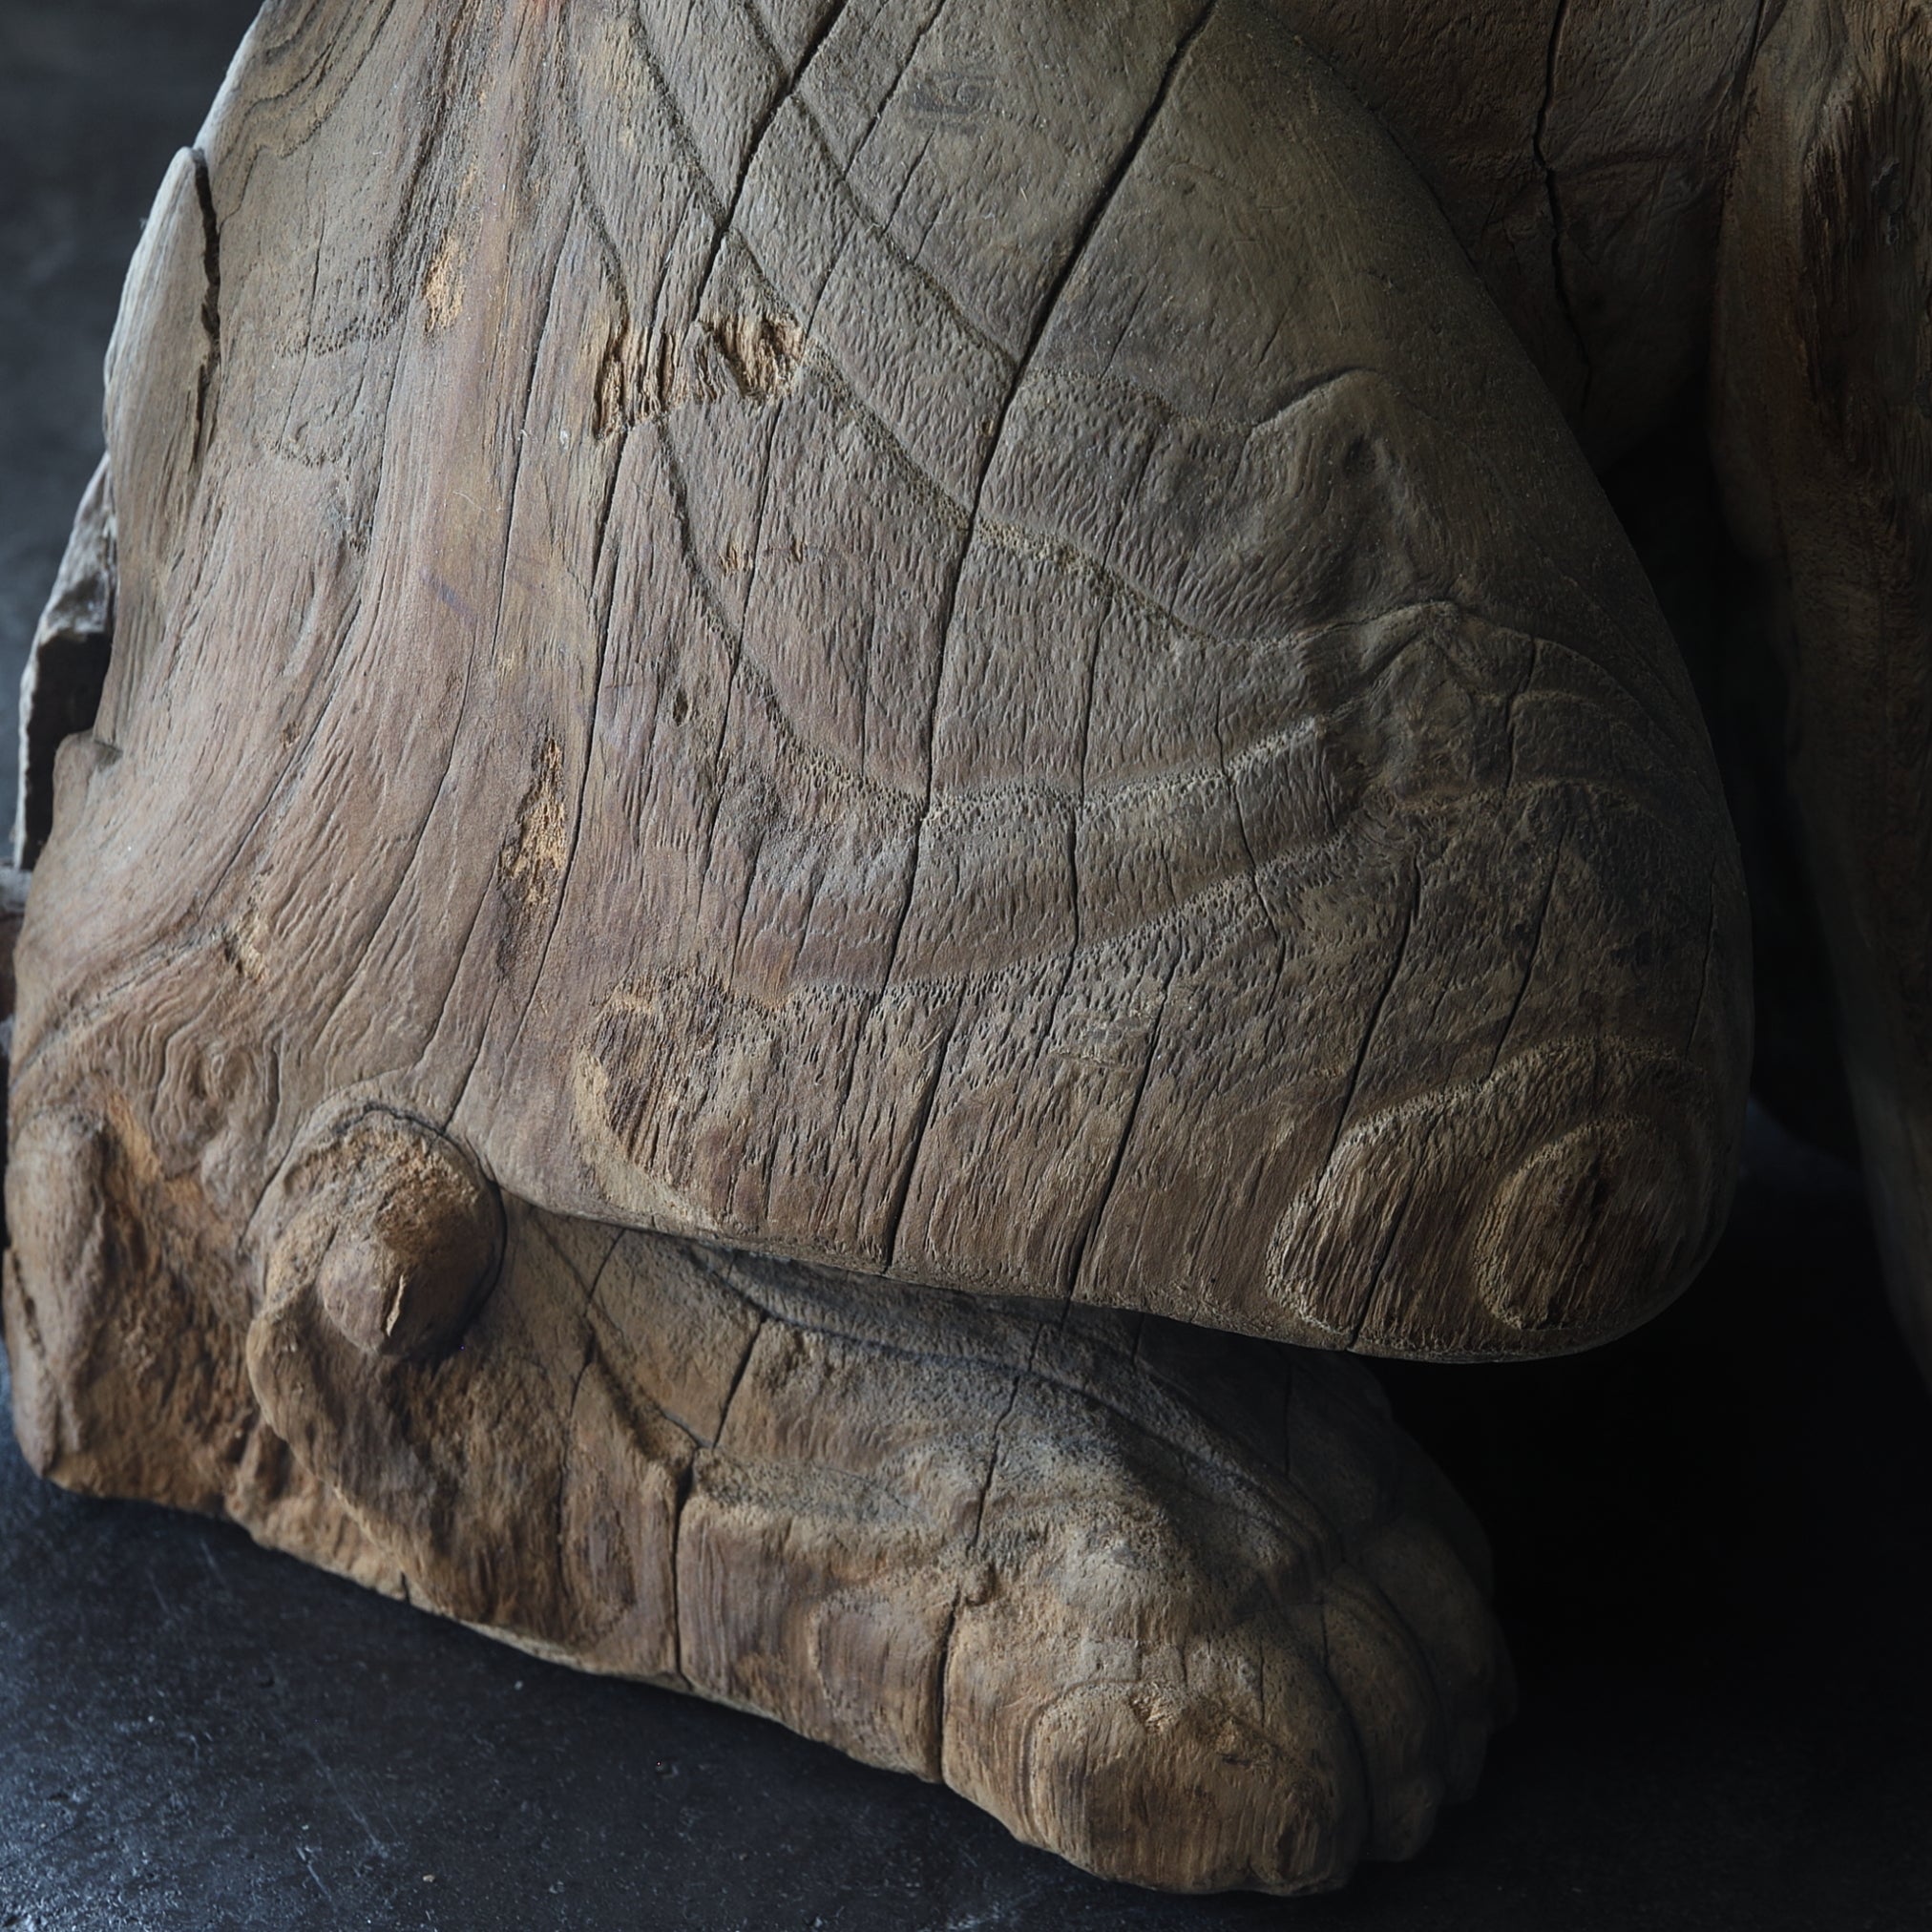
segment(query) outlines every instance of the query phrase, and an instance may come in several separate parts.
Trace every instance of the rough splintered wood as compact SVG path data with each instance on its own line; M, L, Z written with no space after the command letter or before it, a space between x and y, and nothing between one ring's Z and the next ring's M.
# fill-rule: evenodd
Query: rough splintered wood
M1746 1054L1740 887L1703 731L1648 591L1550 402L1397 153L1352 98L1255 7L1006 10L981 3L792 23L589 6L484 16L419 2L375 17L339 5L270 10L197 152L178 163L143 240L112 359L108 423L122 528L116 663L93 741L70 749L23 1033L51 1065L94 1036L261 1042L270 1159L325 1096L367 1090L455 1130L508 1190L547 1207L927 1283L1124 1305L1285 1338L1450 1357L1570 1348L1631 1326L1681 1287L1715 1235L1735 1147Z
M34 636L20 692L19 782L13 839L14 865L31 871L52 828L53 792L52 772L58 746L68 737L90 730L95 720L110 660L115 583L115 531L109 466L103 458L79 506L65 555ZM7 1012L12 1011L10 984Z
M716 1695L956 1788L1090 1869L1159 1884L1308 1890L1419 1843L1441 1798L1464 1792L1508 1692L1473 1530L1350 1363L1196 1328L1450 1358L1575 1348L1640 1321L1690 1277L1723 1213L1749 1057L1740 887L1707 746L1664 626L1562 414L1608 448L1693 366L1716 184L1753 29L1735 7L1644 17L1670 84L1617 69L1607 9L1504 10L1431 70L1373 6L1273 10L1251 0L768 8L284 0L265 9L198 145L170 171L133 268L108 369L114 524L98 626L114 660L94 728L65 743L22 945L5 1312L20 1437L35 1465L77 1487L229 1512L263 1540L548 1653ZM1283 24L1300 24L1386 115L1404 151Z
M225 1512L263 1542L580 1668L642 1677L763 1712L872 1761L944 1780L1033 1840L1106 1876L1183 1889L1316 1890L1341 1881L1358 1858L1413 1853L1444 1800L1467 1796L1513 1685L1490 1614L1481 1534L1354 1363L1145 1317L898 1288L554 1216L511 1200L507 1227L460 1152L426 1124L350 1104L313 1122L267 1190L255 1226L262 1306L237 1306L232 1235L120 1106L107 1120L36 1114L9 1175L15 1220L5 1303L18 1434L33 1465L71 1487ZM381 1250L364 1284L415 1334L344 1307L343 1245Z

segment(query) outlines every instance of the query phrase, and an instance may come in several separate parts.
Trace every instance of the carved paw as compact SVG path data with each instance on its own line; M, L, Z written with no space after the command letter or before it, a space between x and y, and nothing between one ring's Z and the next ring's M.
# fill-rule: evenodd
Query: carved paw
M1339 1883L1361 1857L1400 1858L1418 1849L1442 1801L1466 1795L1509 1696L1508 1667L1483 1600L1480 1536L1353 1362L1137 1316L898 1289L557 1218L512 1202L504 1273L472 1323L427 1357L374 1352L341 1320L345 1289L320 1248L284 1232L269 1269L277 1290L249 1334L249 1373L267 1418L428 1606L575 1664L662 1681L768 1715L870 1761L942 1779L1033 1841L1105 1876L1180 1889L1313 1890ZM284 1228L310 1226L332 1184L311 1164ZM386 1193L364 1166L353 1183L363 1203ZM422 1148L400 1142L385 1155L422 1166Z

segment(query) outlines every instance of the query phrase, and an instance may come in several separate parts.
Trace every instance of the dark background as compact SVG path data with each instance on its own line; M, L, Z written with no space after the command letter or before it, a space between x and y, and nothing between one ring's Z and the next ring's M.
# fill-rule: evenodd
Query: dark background
M1399 1932L1932 1928L1932 1407L1889 1329L1855 1174L1754 1116L1737 1212L1717 1258L1679 1307L1628 1342L1564 1363L1386 1373L1397 1408L1480 1510L1499 1552L1499 1605L1522 1676L1522 1715L1497 1741L1481 1791L1410 1865L1368 1868L1343 1895L1307 1902L1166 1899L1091 1882L942 1791L861 1767L760 1721L659 1691L566 1672L258 1549L235 1529L135 1504L87 1502L44 1485L0 1442L0 1927L10 1932L383 1926L539 1932L539 1928L1401 1928ZM253 8L246 0L0 0L0 782L11 801L14 683L72 511L99 452L98 372L122 270L171 151L190 138ZM1680 452L1666 450L1626 472L1618 500L1661 575L1684 528Z

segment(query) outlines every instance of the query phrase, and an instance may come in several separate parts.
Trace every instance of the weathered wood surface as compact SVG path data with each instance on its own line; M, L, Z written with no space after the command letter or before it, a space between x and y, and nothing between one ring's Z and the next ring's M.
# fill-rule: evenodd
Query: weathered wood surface
M115 532L109 465L103 458L82 499L57 576L32 640L20 692L19 773L12 851L14 866L31 871L52 828L53 766L59 746L68 737L90 730L95 721L109 662L114 625ZM6 1011L11 1014L13 1002L9 983Z
M1607 462L1660 428L1705 368L1723 200L1752 60L1778 9L1756 0L1491 0L1483 6L1416 5L1414 0L1273 0L1278 14L1326 58L1383 120L1434 197L1594 461Z
M446 1255L474 1237L475 1191L418 1129L366 1111L300 1148L271 1196L268 1298L248 1337L248 1377L270 1429L340 1497L413 1600L589 1668L649 1678L766 1712L872 1762L947 1781L1031 1840L1109 1876L1180 1888L1311 1889L1338 1881L1360 1856L1403 1857L1421 1844L1443 1797L1466 1796L1509 1693L1508 1670L1480 1590L1481 1539L1352 1363L1159 1321L843 1280L513 1206L504 1274L456 1352L422 1359L388 1340L361 1349L329 1295L344 1229L369 1227L370 1197L408 1203L406 1250L442 1222ZM433 1343L406 1296L400 1326Z
M1137 1315L918 1290L811 1270L505 1204L432 1127L351 1102L315 1123L268 1188L255 1228L262 1306L252 1311L196 1186L128 1118L36 1117L9 1179L15 1220L5 1306L18 1435L32 1463L70 1487L227 1513L265 1543L578 1667L641 1677L760 1712L873 1762L944 1780L1027 1838L1106 1876L1176 1888L1324 1889L1366 1857L1403 1858L1420 1846L1442 1801L1467 1796L1513 1683L1491 1616L1482 1536L1355 1363Z
M1351 1364L1179 1326L1445 1358L1579 1347L1640 1321L1687 1280L1717 1229L1736 1147L1749 1035L1740 886L1706 742L1669 637L1563 415L1605 444L1682 383L1720 134L1749 25L1710 9L1668 88L1602 81L1601 9L1556 33L1518 9L1451 48L1506 54L1481 143L1466 70L1379 103L1410 154L1468 137L1424 182L1348 89L1259 4L793 9L314 0L266 9L200 142L170 173L133 271L109 368L113 666L94 728L65 745L22 944L5 1307L20 1436L35 1464L77 1487L227 1511L265 1541L574 1662L681 1683L956 1786L1039 1843L1145 1882L1306 1889L1418 1844L1440 1797L1465 1790L1507 1689L1468 1527ZM1377 15L1325 14L1366 94ZM1544 371L1491 304L1431 188ZM1648 149L1618 158L1627 101Z
M1111 1303L1294 1339L1454 1357L1581 1345L1637 1322L1683 1283L1714 1234L1729 1179L1748 1049L1736 865L1700 724L1645 584L1552 406L1411 176L1370 118L1259 10L840 14L763 36L754 16L583 9L271 9L199 153L179 162L144 240L112 364L109 445L121 509L116 662L94 740L68 755L69 812L44 862L22 1027L35 1105L94 1031L253 1050L269 1159L328 1095L364 1089L452 1127L512 1193L548 1207L928 1283Z

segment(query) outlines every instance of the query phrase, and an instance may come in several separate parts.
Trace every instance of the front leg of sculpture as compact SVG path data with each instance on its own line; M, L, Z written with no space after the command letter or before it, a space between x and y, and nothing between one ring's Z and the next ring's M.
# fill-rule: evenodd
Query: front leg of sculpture
M1926 765L1932 735L1932 15L1911 0L1860 9L1810 0L1787 9L1754 69L1740 157L1727 214L1714 345L1715 441L1734 527L1762 563L1790 682L1790 764L1833 961L1846 1062L1894 1308L1923 1370L1932 1376L1932 783Z
M172 169L131 276L108 375L116 636L97 718L63 749L22 945L6 1309L18 1429L34 1464L75 1487L226 1511L263 1540L571 1660L680 1683L934 1777L1094 1869L1169 1885L1306 1888L1417 1844L1440 1796L1467 1785L1502 1673L1455 1521L1354 1371L1281 1354L1275 1341L1453 1358L1550 1353L1620 1334L1684 1287L1722 1221L1748 1059L1738 875L1707 742L1645 581L1552 403L1389 137L1262 6L976 1L691 20L662 0L510 10L314 0L264 11L199 144Z
M1394 1425L1368 1373L1347 1359L1222 1337L1149 1317L920 1292L770 1263L505 1204L435 1129L380 1106L331 1110L303 1137L257 1217L267 1297L245 1340L181 1309L169 1355L124 1360L111 1297L152 1300L197 1233L140 1190L156 1153L107 1124L91 1137L89 1220L30 1214L20 1231L28 1270L101 1276L94 1327L10 1295L9 1339L48 1473L84 1487L158 1486L170 1454L215 1471L221 1507L266 1540L569 1663L672 1685L765 1713L872 1762L944 1780L1030 1840L1105 1876L1182 1889L1315 1890L1340 1882L1360 1857L1406 1857L1423 1841L1443 1799L1467 1796L1509 1693L1508 1668L1483 1600L1481 1537L1444 1483ZM170 1435L158 1400L144 1451L125 1428L127 1392L193 1386L212 1363L216 1388L261 1403L229 1449ZM58 1202L58 1179L29 1155L36 1203ZM155 1276L136 1277L131 1253L144 1244Z

